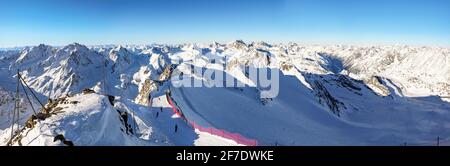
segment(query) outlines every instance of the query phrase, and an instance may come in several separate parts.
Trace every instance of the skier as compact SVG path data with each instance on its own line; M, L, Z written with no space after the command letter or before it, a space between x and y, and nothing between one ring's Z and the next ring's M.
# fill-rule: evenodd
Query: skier
M160 112L162 112L162 107L160 107Z
M158 118L159 114L159 112L156 113L156 118Z
M178 128L177 123L175 126L175 134L177 132Z

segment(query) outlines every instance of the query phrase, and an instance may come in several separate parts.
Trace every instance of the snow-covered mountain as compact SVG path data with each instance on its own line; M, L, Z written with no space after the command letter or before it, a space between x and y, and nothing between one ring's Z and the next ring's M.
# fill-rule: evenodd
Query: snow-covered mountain
M240 145L234 140L194 129L186 120L193 121L200 126L214 128L241 135L258 141L258 145L402 145L406 143L413 145L433 145L438 136L443 144L450 144L450 52L449 48L392 45L388 46L350 46L334 45L326 46L300 45L295 43L281 44L270 44L263 42L246 43L238 40L228 43L131 46L86 46L76 43L61 47L42 45L0 52L0 76L5 79L0 80L2 109L0 113L8 114L14 105L16 79L15 74L19 71L31 88L35 91L42 102L47 102L46 109L40 109L43 118L34 118L28 108L19 123L22 127L10 144L17 145L231 145ZM278 87L277 96L265 92L265 88L250 77L249 70L270 71L274 77L278 75L280 80L270 88ZM177 87L182 80L173 78L183 78L206 85L223 85L227 77L244 87ZM0 144L6 144L11 141L8 116L1 116ZM171 112L172 107L166 99L170 97L182 113L182 117ZM224 77L207 75L205 71L224 73ZM149 94L152 98L152 108L148 105ZM180 131L174 133L175 124ZM26 101L22 93L21 101Z

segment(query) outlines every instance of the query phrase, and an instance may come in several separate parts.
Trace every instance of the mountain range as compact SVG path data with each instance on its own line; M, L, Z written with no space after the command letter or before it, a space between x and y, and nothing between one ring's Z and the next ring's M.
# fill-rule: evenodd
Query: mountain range
M246 145L213 132L202 131L188 122L194 122L201 128L218 129L225 132L235 133L256 141L262 145L435 145L438 138L441 145L450 145L450 49L439 47L394 45L379 46L323 45L301 45L296 43L272 44L261 42L246 43L239 40L228 43L192 44L167 45L163 44L118 46L114 45L90 46L75 43L62 47L54 47L42 44L37 46L19 48L0 51L0 145L196 145ZM271 96L264 93L266 88L251 79L248 71L254 69L260 72L266 70L276 74L278 81L270 88L278 87L277 95ZM19 95L19 127L11 131L18 72L36 95L36 99L22 91ZM202 85L221 84L228 78L239 84L246 85L241 87L182 87L174 86L181 81L173 78L202 82ZM224 74L224 78L204 74L205 70ZM182 115L171 112L175 107ZM44 103L46 108L41 108L38 102ZM27 94L32 101L26 99Z

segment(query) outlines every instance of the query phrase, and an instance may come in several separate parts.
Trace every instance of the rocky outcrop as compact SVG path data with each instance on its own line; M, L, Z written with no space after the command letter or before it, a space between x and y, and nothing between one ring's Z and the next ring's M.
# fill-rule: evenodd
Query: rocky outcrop
M157 84L153 81L149 79L146 79L141 87L140 87L138 95L135 100L136 103L143 105L148 105L149 100L149 96L150 94L153 90L157 90Z
M95 93L95 91L91 89L83 89L82 93L84 94L88 94Z
M315 88L316 95L319 99L319 103L327 105L332 113L333 113L338 116L340 116L341 111L341 107L344 108L345 108L345 104L339 101L331 95L331 94L325 87L322 83L317 80L315 80L313 86L314 90Z
M363 80L364 84L365 84L376 94L380 96L389 96L390 94L390 93L389 89L385 86L384 86L382 81L380 77L376 76L374 76Z
M126 134L130 135L134 134L133 129L131 125L128 121L129 121L129 116L127 112L125 111L123 111L117 110L118 115L119 113L119 118L121 122L125 128L120 128L121 131L126 133Z
M292 65L285 62L283 62L280 64L280 68L284 71L289 71L294 67Z
M60 141L64 144L68 146L74 146L73 142L68 140L65 140L67 139L63 136L65 135L60 134L56 136L55 135L53 142L55 142L59 140Z
M163 72L164 73L161 73L159 77L159 81L162 82L167 81L171 76L172 72L175 67L174 65L169 65L167 66L166 66Z
M354 80L343 75L338 75L338 78L336 79L337 85L347 89L352 92L358 95L362 96L361 89L358 85L358 83L363 83L360 81Z
M49 99L47 104L42 108L40 110L37 114L33 115L25 122L24 127L23 127L18 131L16 133L12 139L6 144L10 145L14 145L16 142L18 145L22 145L21 141L23 137L27 135L30 130L34 128L38 121L42 121L52 116L63 112L63 108L57 105L62 104L72 104L76 105L79 101L70 101L66 98L70 96L65 96L57 99Z

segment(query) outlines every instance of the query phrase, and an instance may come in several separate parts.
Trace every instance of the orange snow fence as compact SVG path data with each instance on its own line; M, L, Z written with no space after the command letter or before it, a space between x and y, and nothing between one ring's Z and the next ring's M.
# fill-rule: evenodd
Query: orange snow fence
M185 121L192 127L202 132L206 132L212 135L218 136L224 138L232 140L238 143L239 144L249 146L257 146L258 144L257 140L247 138L239 134L235 133L228 132L224 130L217 129L212 127L207 128L199 125L194 122L187 119L176 107L171 98L168 94L166 94L166 98L174 113L179 116Z

